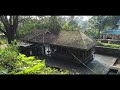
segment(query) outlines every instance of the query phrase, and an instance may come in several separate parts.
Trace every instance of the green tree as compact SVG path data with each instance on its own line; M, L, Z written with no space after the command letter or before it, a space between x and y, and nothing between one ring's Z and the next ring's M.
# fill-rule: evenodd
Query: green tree
M21 17L23 21L24 19L24 22L19 23L18 29L17 32L17 37L19 38L23 36L24 35L28 34L31 30L38 29L42 30L47 29L48 29L53 32L56 31L57 31L57 28L59 30L61 26L59 25L61 25L63 21L62 22L63 18L61 21L61 16L35 16L33 19L32 16L28 17L27 16L25 17L27 18Z
M110 29L114 29L117 28L117 25L116 25L119 20L120 20L120 16L93 16L93 17L89 19L89 27L90 25L91 29L98 30L98 36L100 36L100 32L106 30Z
M49 19L48 25L48 29L55 34L58 34L61 29L60 21L60 17L54 16L50 16Z
M78 26L78 22L75 17L76 16L71 16L69 17L65 20L63 26L62 24L62 29L69 30L75 30L80 28L79 24Z
M98 38L100 38L100 32L104 29L105 23L105 16L93 16L93 17L89 19L89 24L92 29L94 29L98 30Z
M14 41L15 38L16 32L18 26L18 16L9 16L9 19L8 16L0 16L0 21L2 22L0 24L3 24L4 28L3 30L2 27L0 27L0 31L5 34L5 36L7 37L8 40L8 42L10 44L12 43L12 41ZM1 25L0 26L1 26Z
M116 25L119 20L120 20L120 16L106 16L105 20L106 24L105 22L105 28L108 27L112 28L110 29L116 28Z

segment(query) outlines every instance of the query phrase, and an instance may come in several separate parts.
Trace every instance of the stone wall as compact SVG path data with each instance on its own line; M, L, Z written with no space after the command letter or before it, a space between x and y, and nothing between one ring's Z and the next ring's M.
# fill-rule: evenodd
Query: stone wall
M120 49L114 49L106 47L100 46L96 46L95 49L95 53L100 54L106 55L113 56L117 57L120 56Z
M102 39L98 39L98 41L100 41L104 43L108 43L108 42L112 44L120 44L120 40L108 40Z

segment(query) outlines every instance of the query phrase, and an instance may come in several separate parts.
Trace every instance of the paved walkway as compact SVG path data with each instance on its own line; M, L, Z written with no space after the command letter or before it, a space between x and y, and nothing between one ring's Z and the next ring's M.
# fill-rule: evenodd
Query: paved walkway
M95 54L95 57L93 61L86 65L89 67L93 70L98 74L107 74L107 72L108 72L110 67L114 64L117 58L118 57L104 56L106 55ZM94 73L84 66L77 63L71 63L67 61L59 60L46 60L46 65L53 67L57 67L66 69L71 70L75 70L81 73L82 74L96 74Z

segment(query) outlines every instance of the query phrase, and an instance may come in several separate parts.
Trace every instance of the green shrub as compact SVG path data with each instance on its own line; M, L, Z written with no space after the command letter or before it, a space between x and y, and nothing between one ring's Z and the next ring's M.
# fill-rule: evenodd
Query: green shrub
M0 38L0 45L6 44L8 42L5 40L1 40Z
M1 49L0 52L0 66L3 68L8 70L8 72L9 72L14 69L16 68L16 63L17 63L15 58L17 57L18 53L17 49L15 49L17 48L10 45L6 48L5 49Z
M0 39L0 45L7 44L7 40L4 38L2 39Z
M45 61L46 60L36 60L34 56L31 56L27 57L26 55L19 53L20 52L16 49L19 48L14 45L8 45L8 47L4 49L0 49L0 74L66 74L70 73L66 70L62 70L62 68L59 72L59 70L47 67L46 68Z
M41 61L43 60L36 60L34 56L30 56L28 57L23 54L18 54L20 55L16 58L20 60L24 63L23 67L25 68L20 67L22 68L22 71L20 72L15 73L18 74L66 74L69 72L67 70L61 71L63 70L59 71L55 69L49 68L45 66L45 60Z
M2 43L4 42L0 40L0 45L4 44Z
M99 41L97 41L97 45L100 46L108 47L113 48L120 48L120 45L107 43L103 43Z

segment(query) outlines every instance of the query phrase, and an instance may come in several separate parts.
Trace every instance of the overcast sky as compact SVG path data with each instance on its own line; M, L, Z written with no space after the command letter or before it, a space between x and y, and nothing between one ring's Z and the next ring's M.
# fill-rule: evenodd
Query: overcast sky
M74 16L77 17L84 17L83 21L87 20L93 16ZM36 18L36 16L31 16L34 17ZM66 16L64 17L68 17L70 16Z
M87 20L93 16L82 16L85 18L83 19L84 21Z

